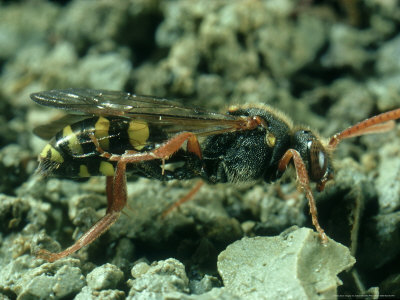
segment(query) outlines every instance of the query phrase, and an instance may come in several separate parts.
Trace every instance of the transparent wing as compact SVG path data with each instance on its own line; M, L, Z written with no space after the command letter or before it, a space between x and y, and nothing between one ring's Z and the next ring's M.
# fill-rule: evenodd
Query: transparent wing
M75 115L67 114L69 115L65 115L60 118L51 121L45 124L41 125L38 126L33 129L33 133L39 137L45 140L49 140L50 139L66 126L83 120L88 118L91 116L83 115Z
M237 130L245 125L246 120L241 117L211 112L202 109L184 106L178 102L158 97L137 95L119 91L113 91L89 89L68 89L66 90L52 90L31 94L32 100L42 105L53 107L66 110L70 113L75 114L114 116L138 119L164 126L166 131L172 134L177 132L186 131L190 131L195 132L201 135L206 135Z

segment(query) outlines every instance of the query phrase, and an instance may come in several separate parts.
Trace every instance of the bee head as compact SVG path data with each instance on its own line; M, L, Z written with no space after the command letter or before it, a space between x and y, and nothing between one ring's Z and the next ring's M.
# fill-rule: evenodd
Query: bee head
M317 188L318 192L323 190L326 182L333 178L333 174L332 161L330 152L326 146L322 143L320 138L311 131L306 129L299 129L294 133L293 138L293 148L299 152L302 159L307 169L309 179L317 184Z

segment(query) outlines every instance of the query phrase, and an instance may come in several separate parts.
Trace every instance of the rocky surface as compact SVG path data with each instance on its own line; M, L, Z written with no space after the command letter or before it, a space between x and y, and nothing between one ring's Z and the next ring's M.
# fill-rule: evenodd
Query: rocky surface
M129 204L118 222L99 239L73 256L54 263L36 259L34 253L41 248L57 251L68 246L104 214L106 203L103 178L92 178L83 183L63 178L40 178L34 174L37 155L46 143L32 134L32 129L59 116L61 112L41 107L30 101L28 94L42 90L76 87L123 90L135 93L182 99L184 103L222 112L231 104L268 104L285 112L297 124L306 124L327 137L363 119L400 106L399 22L400 10L396 1L300 1L280 0L258 1L203 1L120 0L112 1L0 1L0 298L9 299L110 299L171 299L239 299L260 297L271 299L280 295L323 299L339 295L376 298L399 296L400 275L399 258L400 253L399 180L400 135L398 127L385 134L366 136L343 142L334 153L335 179L322 193L316 193L320 222L331 239L327 247L323 247L313 232L306 201L301 192L296 192L295 173L290 171L278 184L271 185L259 182L237 185L204 186L194 199L162 219L161 214L175 201L187 193L196 182L159 182L142 178L132 178L128 185ZM302 228L284 231L293 224Z

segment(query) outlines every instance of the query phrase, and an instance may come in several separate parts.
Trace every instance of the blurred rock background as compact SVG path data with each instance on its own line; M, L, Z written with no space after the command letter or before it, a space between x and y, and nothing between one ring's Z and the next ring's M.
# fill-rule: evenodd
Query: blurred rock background
M174 297L184 299L287 297L329 298L338 295L400 296L400 132L398 128L386 134L367 136L343 142L335 153L335 181L317 196L321 224L332 239L343 244L348 250L333 242L330 250L321 249L311 232L293 228L277 236L292 225L312 228L305 199L300 193L287 200L282 199L275 185L260 183L238 186L220 185L204 187L193 200L161 221L160 214L172 203L188 192L195 182L158 182L134 177L129 184L129 208L124 216L100 239L71 258L50 265L35 259L31 252L41 246L54 251L68 246L103 214L105 209L104 180L96 177L82 183L64 179L41 179L33 175L38 154L45 143L31 133L33 128L57 117L61 112L38 106L29 99L29 94L42 90L76 87L110 89L180 99L185 103L223 112L230 104L269 104L285 112L296 123L308 125L327 137L363 119L400 106L400 4L394 0L318 0L224 0L129 0L67 1L0 1L0 297L12 299L66 298L137 299ZM256 274L289 274L291 291L285 290L286 282L270 286L258 283L271 278L256 275L246 278L248 261L239 250L253 249L254 261L263 261L266 265ZM289 196L295 189L295 178L293 173L281 180L279 187ZM343 284L340 288L336 275L354 263L351 254L357 261L352 269L339 275ZM296 257L287 265L281 253L292 253ZM244 236L250 237L234 244L222 255L218 256L227 246ZM234 281L230 277L232 265L239 275ZM292 270L293 264L304 273L305 279ZM276 256L277 266L267 263ZM304 283L312 282L312 289L305 288ZM255 287L247 291L243 286Z

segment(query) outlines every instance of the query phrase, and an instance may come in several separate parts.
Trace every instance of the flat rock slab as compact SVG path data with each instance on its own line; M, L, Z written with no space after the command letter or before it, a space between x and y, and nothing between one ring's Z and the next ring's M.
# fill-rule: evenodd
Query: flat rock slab
M264 237L244 238L230 245L218 256L218 270L223 280L225 288L230 294L247 299L334 299L337 295L337 287L342 284L337 274L348 269L355 263L355 259L350 255L348 248L330 239L326 245L322 244L317 234L308 228L296 228L292 227L277 237Z

